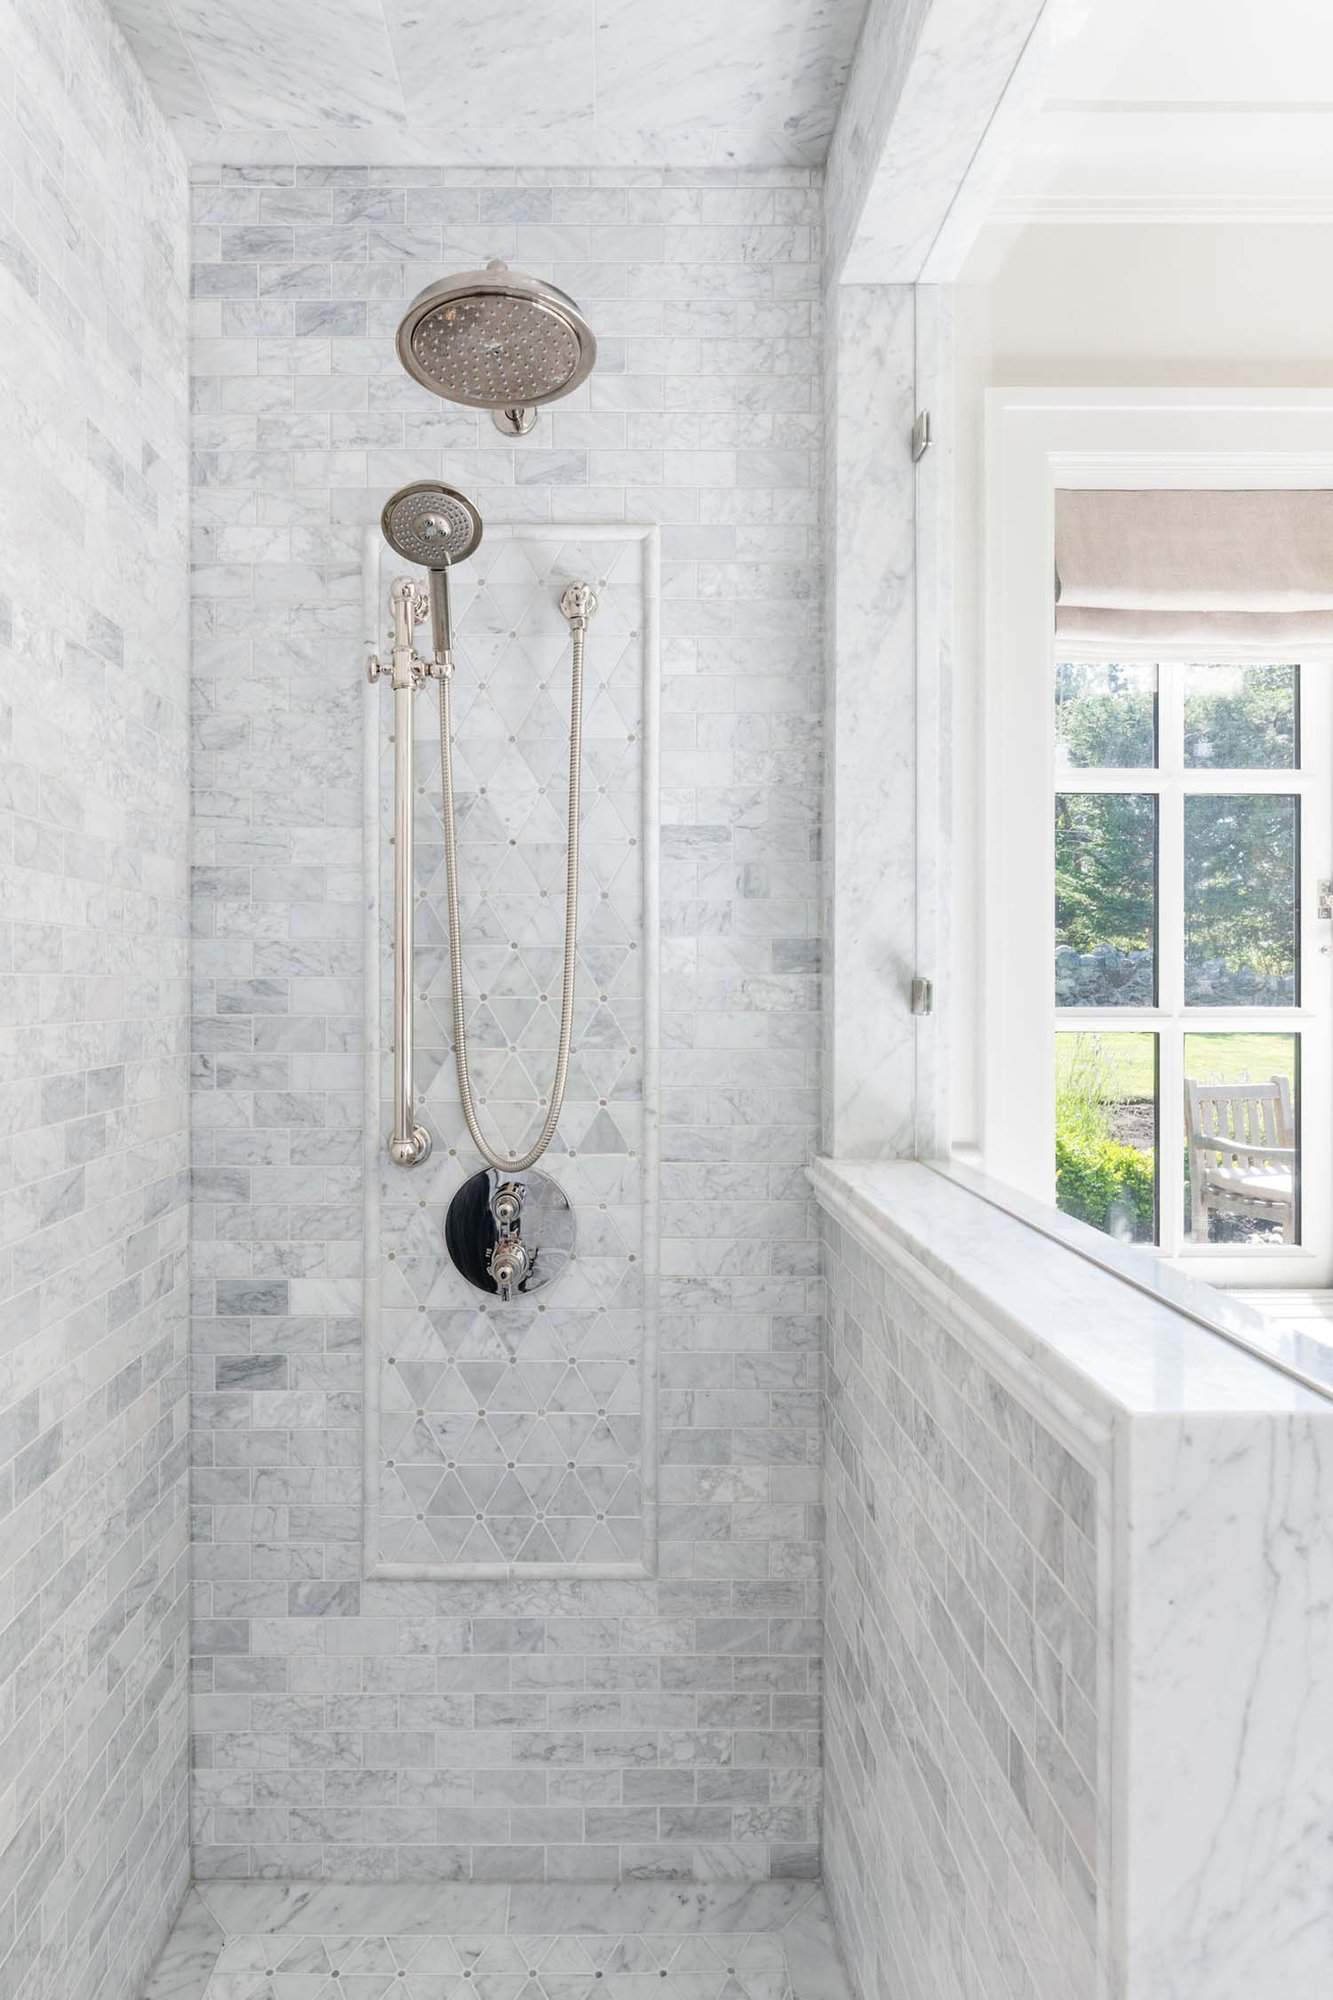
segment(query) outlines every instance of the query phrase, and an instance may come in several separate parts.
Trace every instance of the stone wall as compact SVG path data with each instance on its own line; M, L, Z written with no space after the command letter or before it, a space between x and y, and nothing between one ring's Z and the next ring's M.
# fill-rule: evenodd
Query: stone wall
M17 2000L134 2000L187 1882L187 1246L188 830L186 177L176 149L100 0L1 0L0 342L6 382L0 404L0 997L5 1025L0 1101L0 1992Z
M982 1360L964 1314L926 1301L838 1223L823 1218L829 1301L826 1419L827 1571L825 1880L849 1966L863 2000L1095 2000L1102 1874L1098 1796L1098 1533L1095 1472L1070 1453L1041 1415Z

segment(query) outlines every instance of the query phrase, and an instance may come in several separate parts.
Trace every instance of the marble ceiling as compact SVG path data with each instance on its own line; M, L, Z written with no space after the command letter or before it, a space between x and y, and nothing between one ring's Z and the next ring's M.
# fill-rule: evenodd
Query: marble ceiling
M243 163L286 158L319 163L424 163L468 165L811 165L823 160L865 9L865 0L111 0L111 7L189 159Z

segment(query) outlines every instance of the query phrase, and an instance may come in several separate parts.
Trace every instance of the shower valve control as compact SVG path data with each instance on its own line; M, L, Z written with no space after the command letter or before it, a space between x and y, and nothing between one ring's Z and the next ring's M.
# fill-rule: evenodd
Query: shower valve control
M491 1202L491 1211L497 1232L497 1239L488 1261L489 1273L502 1301L509 1301L520 1287L529 1270L529 1257L520 1235L521 1214L524 1190L519 1182L503 1182L497 1188Z
M575 1243L575 1219L568 1198L550 1177L532 1168L484 1168L467 1178L451 1198L445 1221L445 1244L454 1267L469 1284L503 1303L524 1299L558 1280L572 1260Z
M508 1182L498 1188L491 1204L493 1217L502 1236L517 1230L521 1216L523 1190L520 1184Z
M518 1237L497 1245L491 1256L489 1268L498 1296L502 1302L509 1302L521 1286L528 1269L527 1251Z

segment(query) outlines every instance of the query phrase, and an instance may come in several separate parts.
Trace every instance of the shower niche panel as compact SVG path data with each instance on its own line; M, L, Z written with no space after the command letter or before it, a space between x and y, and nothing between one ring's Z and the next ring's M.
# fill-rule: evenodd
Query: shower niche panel
M654 529L488 525L477 552L451 575L456 666L452 689L463 972L473 1086L490 1143L521 1153L540 1130L557 1057L562 959L571 635L559 601L568 583L590 581L600 600L586 648L577 981L569 1078L558 1132L540 1164L570 1200L577 1222L577 1244L560 1276L538 1294L502 1301L478 1291L452 1266L444 1226L453 1195L483 1164L467 1134L454 1070L436 687L415 695L415 1100L434 1147L424 1165L406 1169L391 1162L393 725L378 687L366 690L367 978L365 1572L373 1577L468 1578L648 1576L655 1568L657 774L657 538ZM391 580L409 569L373 534L365 555L366 644L383 646Z

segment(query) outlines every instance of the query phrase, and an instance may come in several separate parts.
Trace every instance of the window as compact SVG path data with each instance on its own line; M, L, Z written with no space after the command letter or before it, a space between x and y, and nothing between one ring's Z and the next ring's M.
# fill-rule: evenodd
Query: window
M958 1061L954 1149L997 1181L1053 1204L1122 1242L1155 1247L1181 1270L1230 1287L1333 1287L1333 930L1328 883L1333 874L1333 396L1246 392L997 390L991 394L987 472L985 617L975 740L961 732L960 790L967 798L969 741L977 743L976 925L958 924L958 976L974 993L973 1036Z
M1057 658L1054 663L1055 1193L1059 1208L1123 1240L1157 1244L1171 1256L1254 1254L1302 1243L1302 1049L1311 1019L1302 987L1325 987L1326 940L1310 933L1320 890L1302 883L1302 856L1328 854L1328 706L1325 673L1293 663L1174 661L1118 663ZM1327 1010L1319 1008L1312 1032L1327 1033Z

